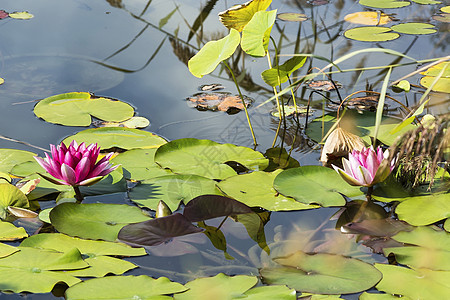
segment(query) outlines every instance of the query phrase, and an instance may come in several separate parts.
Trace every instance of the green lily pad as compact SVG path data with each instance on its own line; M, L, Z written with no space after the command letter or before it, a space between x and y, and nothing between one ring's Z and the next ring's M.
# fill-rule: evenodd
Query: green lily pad
M345 257L341 255L323 253L311 254L307 254L301 251L298 251L288 256L276 258L273 260L283 266L277 267L267 267L260 270L264 282L271 284L285 284L289 287L298 291L319 294L344 294L361 292L372 287L380 281L381 277L381 273L371 265L356 259Z
M33 161L27 161L20 163L16 165L10 170L10 174L20 177L26 177L35 173L42 172L43 172L43 169L36 160L33 159Z
M157 149L134 149L119 154L115 158L111 159L111 163L116 164L114 165L120 164L124 170L124 175L127 179L138 180L143 180L170 174L170 171L162 168L154 162L154 155Z
M413 230L408 232L400 232L391 238L406 244L409 246L385 248L383 250L386 257L390 253L394 253L397 262L416 268L425 268L435 270L450 271L450 234L443 230L436 230L429 227L418 227Z
M450 271L436 271L425 269L410 269L394 265L378 264L373 265L383 274L382 280L377 284L376 288L381 291L391 294L402 295L414 299L446 299L450 293Z
M5 241L12 241L28 237L28 235L23 227L16 227L14 224L7 222L0 221L0 240Z
M154 161L163 168L170 168L174 173L189 174L193 174L213 179L224 179L237 174L226 162L236 162L251 170L264 170L268 165L268 160L262 154L247 147L240 147L230 144L221 144L208 140L201 140L190 138L186 138L172 141L158 148L155 154Z
M91 116L105 121L118 122L124 121L134 116L134 110L132 106L124 102L104 97L97 97L85 92L72 92L52 96L39 101L34 108L34 112L36 116L48 122L68 126L89 126L92 121Z
M274 179L282 170L277 170L272 173L263 172L261 171L230 177L218 183L218 187L229 196L251 207L260 207L272 211L281 211L300 210L317 208L319 206L313 205L309 205L295 201L295 199L279 194L273 187Z
M63 203L54 207L50 213L50 219L52 224L58 231L71 236L77 236L81 238L92 239L100 239L108 241L116 241L119 230L124 226L128 224L142 222L150 219L139 208L127 205L109 204L103 204L101 203L89 204Z
M364 292L360 295L359 300L411 300L411 298L407 297L398 297L390 294L370 293Z
M168 278L162 277L155 279L145 275L140 276L113 276L88 280L67 289L65 295L67 300L76 299L162 299L171 299L171 297L163 297L162 295L181 293L187 289L182 285L175 282L171 282Z
M243 4L236 5L227 10L223 12L219 13L219 18L223 25L230 29L234 28L237 31L241 32L243 29L252 18L256 12L260 11L264 11L268 8L272 1L273 0L252 0L254 1L249 1Z
M27 198L25 194L16 187L8 183L0 183L0 219L5 219L8 213L7 208L8 206L12 206L21 208L25 208L29 207L29 203Z
M138 148L156 148L166 143L165 139L153 133L141 130L119 127L103 127L99 128L86 129L72 136L67 137L63 142L68 146L74 139L79 143L84 142L87 144L97 143L100 148L105 149L109 149L115 147L128 150Z
M20 251L17 247L11 246L6 244L0 243L0 258L2 258L10 255L18 251Z
M425 34L429 34L437 32L434 25L426 23L402 23L404 24L400 24L392 26L391 29L394 31L405 34L421 34L419 35Z
M25 247L18 247L19 251L7 257L0 259L0 290L11 291L17 293L25 291L36 293L49 293L56 283L63 282L71 286L81 281L77 278L60 272L54 272L58 270L65 270L80 269L88 267L88 263L84 262L79 251L74 248L64 253L47 250Z
M443 226L446 231L449 232L450 232L450 218L449 218L444 222L444 226Z
M268 48L268 44L270 39L270 34L271 30L276 18L276 9L271 11L259 11L254 14L252 18L244 28L242 32L241 49L242 47L243 51L252 56L260 57L265 56Z
M284 21L299 22L301 22L307 20L308 18L305 14L297 13L281 13L277 15L277 18Z
M379 8L398 8L407 6L411 4L411 3L407 1L391 0L359 0L359 4L370 7Z
M441 1L429 0L410 0L416 3L424 5L433 4L438 4L442 3Z
M365 27L361 27L353 28L349 29L344 32L344 36L350 39L361 41L370 42L377 42L388 41L396 39L400 36L399 34L394 32L389 28L380 26L376 27L372 26L367 26ZM404 3L406 2L401 2Z
M11 149L0 149L0 172L4 172L6 173L10 172L13 167L18 164L26 162L30 162L35 161L33 157L38 155L34 153L27 151Z
M340 193L345 195L351 197L363 194L359 187L351 186L345 183L337 172L329 168L318 166L303 166L301 167L285 170L278 175L274 181L274 187L279 193L289 197L292 197L298 201L307 204L318 204L325 207L332 206L343 206L346 202Z
M185 284L185 287L190 288L186 292L174 295L174 300L194 299L199 300L222 299L229 299L241 297L245 297L243 294L255 285L258 281L257 277L253 276L238 275L231 277L220 273L213 277L198 278Z
M76 277L103 277L109 274L121 275L126 272L133 269L137 268L138 266L128 261L122 259L106 256L96 256L88 253L89 257L85 258L85 262L89 264L89 267L84 269L74 270L56 271L59 272L63 272L68 275Z
M217 41L211 41L205 44L197 54L190 59L189 58L188 65L189 71L195 76L200 78L207 74L211 73L216 68L218 64L224 60L228 59L235 51L240 41L240 35L238 31L234 29L231 29L229 34L225 37Z
M450 194L446 193L441 194L423 195L418 196L408 197L397 206L395 211L397 214L400 220L404 220L412 225L418 226L427 225L450 217L450 201L448 201Z
M286 61L286 62L279 66L275 66L270 69L263 71L261 75L264 81L268 84L273 87L281 84L287 81L289 76L296 70L297 70L303 66L306 60L306 56L294 56Z
M195 175L167 175L145 180L144 180L129 192L129 196L131 200L141 206L156 210L159 202L161 200L173 211L177 210L180 203L182 202L186 204L191 200L200 195L213 194L221 195L221 193L218 189L214 180Z
M293 300L297 299L295 290L289 288L284 285L273 285L269 286L261 286L253 288L244 293L246 300L272 299L275 300Z
M348 110L342 119L341 124L348 121L355 126L351 128L343 128L348 131L361 137L367 144L371 144L370 137L374 135L375 127L375 113L366 111L361 114L353 110ZM378 132L377 139L386 145L392 145L395 141L397 137L402 135L408 131L417 127L411 124L404 127L399 131L394 134L389 133L402 121L389 117L383 117ZM307 127L306 134L316 142L320 142L322 139L322 120L324 123L324 133L326 133L336 121L335 112L313 120Z

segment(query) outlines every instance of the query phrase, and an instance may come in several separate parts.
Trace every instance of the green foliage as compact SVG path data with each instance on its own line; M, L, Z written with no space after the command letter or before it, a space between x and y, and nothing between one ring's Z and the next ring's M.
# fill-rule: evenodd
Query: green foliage
M8 213L7 209L9 205L10 206L25 208L29 207L29 203L27 198L25 194L16 187L8 183L0 183L0 219L5 219Z
M359 40L357 41L375 42L388 41L396 39L400 36L399 34L394 32L389 28L385 27L380 27L366 26L364 27L358 27L349 29L344 32L344 36L350 39ZM403 3L410 3L406 2L400 2Z
M270 34L271 30L276 18L276 9L271 11L260 11L256 12L252 18L244 28L242 32L242 36L241 47L243 51L252 56L260 57L265 56L268 48L268 44L270 39Z
M438 30L434 29L434 25L426 23L403 23L401 24L395 25L391 27L392 30L400 33L407 34L431 34L436 32Z
M410 2L406 1L390 0L359 0L359 4L370 7L377 8L397 8L404 7L410 5Z
M11 241L21 239L28 236L28 235L23 227L17 227L11 223L7 222L4 222L0 220L0 240L3 241ZM0 253L0 257L2 256Z
M303 66L306 60L306 56L294 56L286 61L286 62L279 66L275 66L270 69L263 71L261 75L264 81L268 84L273 87L281 84L287 81L289 76L295 71Z

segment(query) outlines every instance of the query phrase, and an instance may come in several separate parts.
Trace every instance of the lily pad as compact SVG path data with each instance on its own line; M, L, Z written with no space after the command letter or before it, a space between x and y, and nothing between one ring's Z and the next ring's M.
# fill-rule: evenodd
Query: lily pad
M432 90L438 92L446 93L450 93L450 78L443 78L441 77L438 81L433 87ZM435 78L436 77L425 76L420 80L420 84L423 86L427 88L434 82Z
M9 206L20 207L24 208L29 207L29 203L27 198L25 194L16 187L8 183L0 183L0 219L5 219L8 213L7 209Z
M119 240L133 246L155 246L160 244L169 242L173 238L190 234L202 232L203 230L193 225L184 215L177 213L164 217L157 218L143 222L124 226L120 231L118 235Z
M410 0L412 1L419 4L425 5L434 4L438 4L442 3L441 1L429 0Z
M359 188L345 184L337 172L329 168L318 166L304 166L285 170L278 175L274 181L274 187L279 193L289 197L292 197L298 201L307 204L318 204L325 207L332 206L342 206L346 204L345 200L339 193L351 197L363 194Z
M388 15L384 13L381 13L373 11L364 11L362 12L357 12L346 15L344 18L345 21L356 24L368 25L372 25L376 26L380 25L384 25L392 21L392 18Z
M287 81L289 76L295 71L303 66L306 60L306 56L294 56L286 61L286 62L279 66L275 66L270 69L263 71L261 75L264 81L268 84L273 87L281 84Z
M392 26L391 29L394 31L405 34L416 34L420 35L425 34L429 34L437 32L434 25L426 23L402 23L404 24L400 24Z
M288 256L276 258L273 260L283 267L267 267L260 270L264 282L271 284L284 284L299 291L317 294L345 294L361 292L372 287L380 281L381 277L381 273L371 265L356 259L345 257L341 255L323 253L313 254L307 254L301 251L298 251Z
M411 4L411 3L407 1L391 0L359 0L359 4L370 7L377 8L398 8L407 6Z
M252 18L256 12L260 11L264 11L268 8L272 1L273 0L253 0L247 2L243 4L236 5L223 12L219 13L219 18L223 25L230 29L234 28L237 31L241 32L243 29Z
M135 116L121 122L104 122L98 121L100 122L94 122L94 126L99 127L117 127L134 128L138 128L140 129L148 127L150 125L150 121L147 118L143 117Z
M171 173L168 169L163 169L158 165L154 161L154 155L157 149L153 148L154 149L134 149L121 153L109 161L114 164L120 164L124 170L124 177L128 179L137 180L142 180L149 179L161 176L170 174Z
M273 188L274 178L283 170L277 170L272 173L263 172L261 171L248 174L238 175L228 178L218 183L218 187L227 195L251 207L260 207L272 211L281 211L300 210L317 208L318 206L301 203L292 198L280 194Z
M21 251L16 247L14 247L6 244L0 243L0 258L2 258L10 255L16 252Z
M382 280L377 284L376 288L381 291L391 294L402 295L414 299L446 299L450 293L450 271L436 271L425 269L410 269L394 265L378 264L373 265L383 274Z
M179 293L185 291L186 289L183 285L171 281L165 277L162 277L155 279L145 275L139 276L113 276L88 280L74 286L66 290L65 295L67 300L76 299L130 299L171 299L171 297L165 297L161 295Z
M188 61L188 67L190 72L195 76L200 78L207 74L211 73L216 68L218 64L224 60L228 59L235 51L240 41L240 36L239 32L234 29L231 29L229 34L225 37L217 41L210 41L203 46L199 52Z
M63 282L70 286L82 281L75 277L59 272L54 272L58 270L65 270L80 269L88 267L88 263L84 262L79 251L74 248L64 253L47 250L24 247L18 247L19 251L7 257L0 259L0 290L11 291L17 293L26 291L36 293L49 293L56 283Z
M400 247L385 248L384 251L385 257L390 253L394 253L397 262L401 264L410 266L416 268L425 268L433 270L450 271L450 234L443 230L436 230L429 227L418 227L413 230L408 232L400 232L393 237L395 240L406 244L408 246Z
M344 36L350 39L361 41L370 42L377 42L388 41L396 39L400 36L398 33L392 32L391 28L383 27L371 27L363 27L351 28L344 32ZM408 2L400 2L403 3L410 3Z
M87 144L97 143L100 148L105 149L116 147L127 150L139 148L156 148L166 143L165 139L153 133L142 130L118 127L104 127L98 128L87 129L80 132L63 140L66 145L69 145L74 139L79 143L84 142Z
M284 285L273 285L269 286L261 286L253 288L244 293L246 300L256 300L263 299L270 300L268 299L279 300L293 300L297 299L296 292L294 289L289 288ZM313 298L310 300L314 300Z
M37 156L37 154L32 152L20 150L12 149L0 149L0 172L4 172L7 173L11 171L15 165L17 165L26 162L31 162L35 161L33 156Z
M198 278L185 284L188 289L186 292L174 295L174 299L177 300L194 299L199 300L222 299L229 299L241 297L245 297L243 294L255 285L258 281L257 277L253 276L239 275L231 277L220 273L213 277Z
M63 203L54 207L50 213L50 219L52 224L58 231L71 236L76 236L88 239L100 239L108 241L115 241L118 233L122 227L128 224L142 222L150 219L139 208L127 205L109 204L104 204L100 203L90 204Z
M252 56L260 57L265 56L267 51L270 35L271 30L276 18L276 9L271 11L259 11L254 14L252 18L244 28L242 32L241 49L242 47L243 51Z
M118 122L124 121L134 116L134 110L132 106L124 102L104 97L97 97L85 92L72 92L52 96L39 101L34 108L34 112L36 116L48 122L68 126L89 126L92 121L91 116L105 121Z
M297 22L301 22L307 20L308 18L305 14L297 13L281 13L277 15L277 18L284 21Z
M35 16L30 13L26 11L22 11L24 12L17 12L9 13L9 17L16 19L21 19L25 20L33 18Z
M181 202L186 204L195 197L206 194L221 194L216 185L214 180L195 175L169 175L157 177L152 179L144 180L129 192L129 196L131 200L141 206L156 210L159 202L161 200L173 211L177 210Z
M434 15L431 17L435 20L441 22L450 23L450 13L441 13L443 14Z
M236 162L251 170L261 170L266 168L268 164L268 160L260 153L249 148L227 144L221 144L208 140L201 140L190 138L186 138L172 141L158 148L155 154L155 162L164 168L168 168L177 173L198 175L214 179L224 179L237 174L235 170L225 163L232 162Z
M23 227L16 227L14 224L7 222L0 221L0 240L5 241L12 241L28 237L28 235ZM2 257L1 255L0 253L0 257Z

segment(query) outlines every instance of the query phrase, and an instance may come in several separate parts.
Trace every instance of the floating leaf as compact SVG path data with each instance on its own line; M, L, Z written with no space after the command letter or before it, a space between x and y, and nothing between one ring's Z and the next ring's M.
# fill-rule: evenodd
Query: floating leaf
M305 14L297 13L281 13L277 15L277 18L284 21L299 22L301 22L307 20L308 18Z
M342 84L336 81L334 81L334 83L328 80L312 80L307 82L307 87L318 91L331 91L336 89L337 88L342 88Z
M190 138L186 138L172 141L158 148L155 155L155 162L164 168L168 168L177 173L198 175L214 179L224 179L237 174L234 169L225 163L236 162L251 170L261 170L266 168L268 164L268 160L260 153L249 148L236 146L231 144L221 144L208 140L201 140Z
M5 241L12 241L24 238L28 236L28 235L23 227L17 227L11 223L7 222L0 221L0 240ZM0 249L0 257L2 257L2 253Z
M437 92L450 93L450 78L443 78L441 77L438 81L433 87L432 90ZM424 76L420 81L421 85L422 85L427 88L434 82L435 78L435 77Z
M198 196L206 194L221 194L217 188L214 180L195 175L167 175L144 180L129 192L129 196L131 200L141 206L147 207L153 210L156 210L160 200L164 201L169 208L173 211L177 210L181 202L187 205L189 201Z
M27 209L17 207L9 206L8 205L7 211L13 216L17 218L35 218L39 215L35 212Z
M410 91L410 85L409 81L405 80L401 80L398 84L391 86L393 87L393 91L398 93L403 91L408 92Z
M394 31L405 34L421 34L419 35L425 34L429 34L437 32L434 25L426 23L402 23L404 24L400 24L392 26L391 29Z
M244 28L242 32L242 36L241 45L242 49L248 54L252 56L260 57L265 56L267 51L270 35L271 30L276 18L276 9L271 11L262 11L256 12L248 24Z
M134 116L136 117L131 117L131 118L122 122L97 122L93 124L97 127L118 127L133 128L137 128L141 129L149 126L150 122L147 118L143 117L138 117Z
M401 264L410 266L416 268L425 268L435 270L450 271L450 234L443 230L437 230L430 227L418 227L413 230L408 232L400 232L393 237L394 240L407 244L403 247L384 248L385 257L390 253L394 253L397 262Z
M290 289L284 285L272 285L270 286L261 286L253 288L244 293L246 300L272 299L283 300L293 300L297 299L296 292L294 289ZM310 300L314 300L313 298Z
M182 285L171 281L165 277L162 277L155 279L145 275L139 276L112 276L88 280L74 286L66 290L65 295L67 300L76 299L147 299L171 299L171 297L165 297L161 295L180 293L187 289Z
M332 206L340 206L345 205L345 199L338 193L341 193L349 197L355 196L363 194L360 190L360 188L344 184L340 176L333 170L329 168L318 166L304 166L285 170L278 175L274 181L274 187L279 193L289 197L292 197L298 201L307 204L318 204L325 207Z
M228 113L233 114L240 111L244 109L244 102L247 108L250 106L254 100L247 96L243 96L244 101L242 101L239 95L234 95L234 97L231 93L221 92L215 92L213 93L198 93L191 96L187 98L188 105L196 108L201 111L207 110L216 111L223 111Z
M8 183L0 183L0 219L5 219L8 213L7 209L9 206L20 207L29 207L29 203L26 195L22 192L16 187Z
M412 299L446 299L450 293L450 271L436 271L425 269L410 269L398 266L382 264L377 264L373 265L383 274L382 280L377 284L376 288L389 294L403 295Z
M400 36L398 33L392 32L391 28L383 27L358 27L349 29L344 32L344 36L350 39L361 41L370 42L378 42L394 40ZM410 3L408 2L400 2L403 3Z
M50 219L53 226L60 232L73 236L89 239L100 239L108 241L115 241L118 233L122 227L128 224L142 222L150 219L139 208L127 205L107 204L98 203L90 204L63 203L54 207L50 213Z
M24 247L18 247L19 251L7 257L0 259L0 290L11 291L17 293L24 291L36 293L49 293L56 283L63 282L71 286L81 281L72 276L59 272L54 272L57 270L68 270L86 268L88 264L84 262L79 251L74 248L64 253L47 250Z
M199 52L188 61L188 67L190 72L195 76L200 78L207 74L211 73L216 68L218 64L224 60L228 59L235 51L240 41L240 36L239 32L234 29L231 29L229 34L225 37L217 41L210 41L203 46Z
M4 79L0 77L0 85L4 83Z
M220 189L229 196L251 207L260 207L272 211L280 211L299 210L316 208L319 206L312 205L308 205L298 202L293 199L280 194L273 188L273 184L275 177L283 170L278 170L271 173L263 172L261 171L248 174L238 175L228 178L218 183Z
M450 6L443 6L445 7L441 7L440 10L445 13L450 13Z
M6 257L16 252L21 251L16 247L14 247L6 244L0 243L0 258Z
M306 56L294 56L286 61L286 62L279 66L275 66L270 69L264 71L260 74L265 82L273 87L281 84L287 81L289 76L296 70L297 70L303 66L306 60Z
M221 273L220 273L213 277L198 278L185 284L185 285L189 290L183 293L173 295L176 300L194 299L199 300L224 299L229 299L241 297L245 297L243 294L257 283L258 279L254 276L238 275L230 277Z
M72 140L76 140L78 143L85 142L86 144L97 143L100 148L105 149L109 149L115 147L128 150L138 148L156 148L167 142L165 139L153 133L141 130L118 127L104 127L102 128L97 128L87 129L67 138L63 141L66 145L70 144Z
M444 222L444 226L443 226L446 231L449 232L450 232L450 218L449 218Z
M34 112L36 116L41 118L48 122L70 126L88 126L92 123L91 116L106 121L118 122L126 120L132 117L134 113L134 109L129 104L120 101L102 97L97 97L85 92L71 92L52 96L39 101L34 108Z
M256 12L260 11L264 11L268 8L272 1L273 0L253 0L247 2L244 4L236 5L223 12L219 13L219 18L223 25L230 29L234 28L238 31L241 32L243 29L252 18Z
M369 25L384 25L392 21L392 19L388 14L372 11L364 11L362 12L357 12L346 15L344 18L345 21L356 24Z
M450 23L450 13L442 13L444 14L433 15L432 18L437 21L441 22Z
M361 300L410 300L410 298L406 297L398 297L390 294L372 293L363 292L358 299Z
M24 12L17 12L9 13L9 17L16 19L24 19L24 20L33 18L34 16L28 12L26 11L22 11Z
M346 257L339 255L323 253L311 254L307 254L301 251L298 251L288 256L276 258L273 260L284 267L267 267L260 270L264 282L271 284L284 284L299 291L320 294L340 294L355 293L363 291L372 287L380 281L381 277L381 273L371 265L356 259Z
M450 217L450 201L448 201L449 195L448 193L441 194L437 194L418 196L408 197L396 207L395 211L399 218L413 225L418 226L427 225Z
M411 3L407 1L391 0L359 0L359 4L370 7L379 8L398 8L407 6L411 4Z
M269 159L269 166L263 171L268 172L272 172L276 170L277 169L286 169L298 167L300 166L299 162L289 155L291 154L287 152L285 148L275 147L276 148L271 148L267 149L264 155Z
M0 149L0 172L4 172L6 173L10 172L15 165L26 162L30 162L35 161L33 157L38 155L37 154L32 152L20 150L12 149Z
M124 170L124 177L128 179L137 180L143 180L170 174L170 171L162 168L154 162L154 155L157 149L134 149L121 153L109 161L114 164L120 164Z
M416 3L424 5L433 4L438 4L442 3L441 1L429 0L410 0Z
M10 14L3 10L0 10L0 19L3 19L8 17L9 15Z
M298 113L299 117L306 116L307 111L309 116L310 116L314 114L314 109L309 108L309 113L308 110L305 106L297 106L297 107L289 105L284 105L283 109L284 111L284 115L285 117ZM275 110L271 112L271 115L275 117L280 118L280 114L278 110Z

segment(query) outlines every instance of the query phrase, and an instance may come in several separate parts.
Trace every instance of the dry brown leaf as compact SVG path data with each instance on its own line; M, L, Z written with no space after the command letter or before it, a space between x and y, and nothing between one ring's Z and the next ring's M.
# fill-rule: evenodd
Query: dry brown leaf
M320 160L325 166L329 161L330 159L334 159L340 157L345 156L349 153L355 149L359 151L365 146L363 141L360 137L345 130L338 126L328 137L323 147Z

